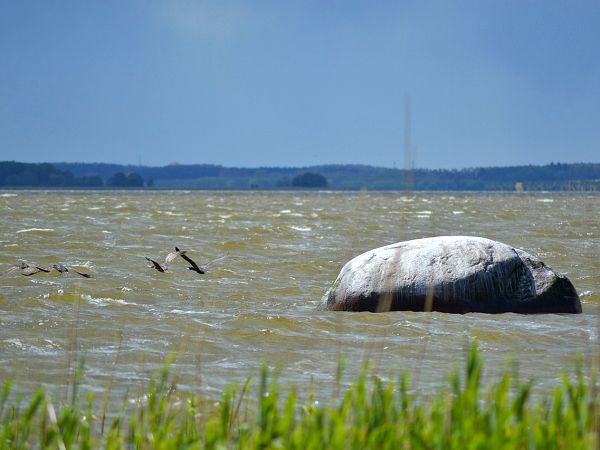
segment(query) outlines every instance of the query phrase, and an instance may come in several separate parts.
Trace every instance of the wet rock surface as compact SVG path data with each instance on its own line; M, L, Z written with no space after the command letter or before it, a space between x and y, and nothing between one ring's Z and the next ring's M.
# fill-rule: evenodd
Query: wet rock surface
M487 313L581 313L580 300L573 285L564 275L558 274L534 256L524 251L499 242L484 238L461 236L441 236L397 243L365 252L348 262L342 269L332 287L324 297L320 308L329 310L382 312L391 311L436 311L452 313L482 312Z

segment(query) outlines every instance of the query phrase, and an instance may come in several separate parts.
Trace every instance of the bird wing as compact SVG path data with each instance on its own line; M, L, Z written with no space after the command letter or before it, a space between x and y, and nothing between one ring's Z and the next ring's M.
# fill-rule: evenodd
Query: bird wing
M184 253L183 254L182 252L181 257L191 265L194 270L199 271L201 270L195 262Z
M149 267L153 267L160 272L164 272L164 269L159 263L152 259L147 257L145 257L148 261L152 263L152 266Z
M228 256L226 255L225 255L218 258L212 260L206 263L200 267L200 269L206 271L210 266L223 260Z
M31 267L31 266L20 270L22 271L21 272L21 275L26 276L30 276L35 274L41 271L36 267Z
M91 275L86 273L80 272L74 269L72 270L77 273L79 275L86 278L91 278Z
M6 271L1 274L0 275L0 276L4 276L9 274L21 268L19 266L15 266L10 269Z
M172 252L170 253L166 256L164 264L167 265L169 264L179 256L181 256L186 253L184 252L186 251L175 251L177 252Z

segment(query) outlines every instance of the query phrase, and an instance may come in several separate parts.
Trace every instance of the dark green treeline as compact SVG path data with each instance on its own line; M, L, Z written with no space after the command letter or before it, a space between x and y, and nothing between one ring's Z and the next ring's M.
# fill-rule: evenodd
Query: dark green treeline
M557 163L540 166L525 166L474 168L455 170L440 170L421 169L407 170L357 165L324 165L298 168L282 167L238 168L204 164L190 165L173 164L162 167L155 167L94 163L47 163L33 164L10 161L0 162L0 187L10 187L121 188L152 187L166 189L284 189L325 188L339 190L403 190L512 191L516 189L531 191L541 190L562 191L600 191L600 163L561 164Z

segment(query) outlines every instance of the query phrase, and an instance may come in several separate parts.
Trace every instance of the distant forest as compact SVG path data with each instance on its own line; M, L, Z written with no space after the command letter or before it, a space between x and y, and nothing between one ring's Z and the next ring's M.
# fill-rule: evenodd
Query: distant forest
M540 166L524 166L475 168L455 170L437 170L421 169L407 170L357 165L326 165L297 168L273 167L251 168L237 168L203 164L197 165L182 165L174 164L162 167L153 167L95 163L44 163L36 164L11 161L0 162L0 187L21 188L110 188L201 189L300 189L313 188L341 190L403 190L510 191L517 190L536 191L541 190L564 191L600 191L600 163L561 164L556 163Z

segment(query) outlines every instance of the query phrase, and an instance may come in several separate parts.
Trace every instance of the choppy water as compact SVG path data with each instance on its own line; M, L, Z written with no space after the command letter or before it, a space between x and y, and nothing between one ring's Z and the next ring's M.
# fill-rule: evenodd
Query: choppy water
M446 382L448 372L463 362L470 340L478 339L490 373L496 373L512 355L524 377L537 379L537 385L550 386L560 370L572 370L578 353L587 365L597 351L600 316L600 196L584 194L492 194L277 192L51 192L0 191L0 272L22 259L45 265L60 262L94 274L94 279L39 274L28 278L15 273L0 278L0 380L12 377L18 390L27 393L41 384L60 392L71 380L69 369L85 358L84 388L101 393L108 385L116 397L140 392L151 371L161 366L169 352L177 352L172 369L181 388L215 398L226 384L243 382L265 363L281 370L280 378L286 385L313 382L318 397L333 388L338 354L346 356L346 378L350 381L367 359L379 375L391 377L405 371L412 371L413 385L427 392ZM583 315L501 315L394 312L386 314L324 312L314 309L347 260L369 249L402 240L448 234L486 236L526 250L569 277L582 297ZM162 274L147 267L144 255L161 260L176 245L188 251L199 263L227 254L228 258L203 277L187 270L183 260L174 261L170 273Z

